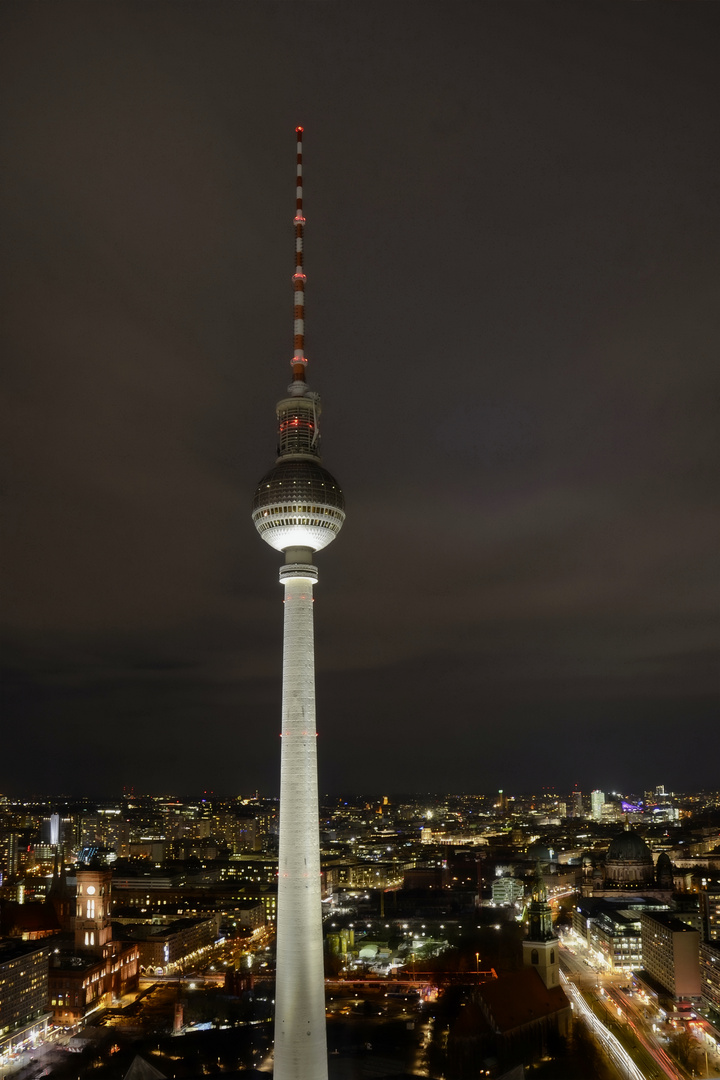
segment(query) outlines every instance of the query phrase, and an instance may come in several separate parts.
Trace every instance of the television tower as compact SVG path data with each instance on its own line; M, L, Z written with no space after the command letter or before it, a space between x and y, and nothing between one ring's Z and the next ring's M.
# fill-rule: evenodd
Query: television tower
M253 521L262 538L285 556L279 578L284 587L284 620L277 930L277 976L274 1041L274 1080L326 1080L328 1075L323 957L314 674L313 585L319 576L311 556L335 539L345 519L343 494L334 478L321 466L318 444L319 397L308 389L305 378L307 362L304 349L304 301L306 277L303 269L302 128L297 128L297 197L295 218L294 351L291 362L292 379L287 396L277 403L278 455L275 465L260 481L253 501Z

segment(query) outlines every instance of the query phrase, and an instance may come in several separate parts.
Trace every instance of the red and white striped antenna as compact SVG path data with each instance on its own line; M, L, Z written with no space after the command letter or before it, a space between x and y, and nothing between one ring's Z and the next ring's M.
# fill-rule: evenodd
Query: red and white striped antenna
M295 233L295 271L293 275L294 301L294 354L291 362L294 384L304 384L307 359L304 352L305 342L305 287L306 277L303 266L303 245L305 218L303 214L302 161L302 145L303 127L296 127L297 145L296 212L294 219ZM296 390L304 389L301 385Z

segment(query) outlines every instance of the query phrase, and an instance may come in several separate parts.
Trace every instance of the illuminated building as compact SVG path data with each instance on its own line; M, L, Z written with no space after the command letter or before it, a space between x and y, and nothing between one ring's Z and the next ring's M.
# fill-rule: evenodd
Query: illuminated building
M260 481L253 501L253 520L261 538L285 556L279 575L284 588L284 640L283 659L277 939L277 973L274 1054L274 1080L324 1080L327 1076L327 1055L324 986L314 676L313 587L318 575L311 557L336 537L344 521L344 499L336 480L321 466L318 444L319 398L309 391L305 380L304 323L305 274L303 268L302 129L298 127L294 294L294 354L291 361L292 379L287 396L278 403L278 456L274 466Z
M110 950L112 931L110 918L112 901L111 894L112 872L105 868L84 868L78 868L77 875L76 914L74 926L76 949L93 952L97 955L107 955Z
M600 908L589 923L587 939L590 946L603 956L605 963L613 970L633 971L642 968L642 953L640 913L629 909L619 909L609 904Z
M118 927L116 933L123 944L136 943L139 951L140 970L149 975L167 975L197 963L200 956L210 950L218 938L217 925L219 919L214 915L203 917L173 919L160 926L155 919L152 923L126 924Z
M598 821L602 820L603 814L603 808L605 801L605 793L598 789L591 791L591 814L594 820Z
M0 883L5 884L17 877L19 866L19 853L20 835L13 831L7 831L0 838Z
M138 987L139 957L137 944L126 945L112 940L111 914L112 910L112 871L104 867L79 867L77 871L76 912L74 922L74 949L70 952L63 950L53 952L50 965L48 991L55 1023L68 1027L84 1021L91 1014L108 1007L127 992Z
M48 961L51 947L16 941L8 941L0 944L0 1054L3 1054L32 1036L44 1034L49 1016L47 1009L48 991Z
M642 956L644 969L658 983L675 998L699 998L701 993L699 954L699 932L686 923L668 914L656 912L651 913L643 912L641 916Z
M512 877L500 877L493 880L491 886L491 891L492 903L499 906L506 905L511 905L523 899L524 892L524 887L522 882Z
M701 992L704 1006L712 1009L720 1017L720 944L716 941L701 941L699 948L699 958L701 982Z
M661 854L655 867L651 850L643 838L626 823L625 830L611 841L605 859L597 863L593 870L591 882L585 881L582 894L608 898L625 896L629 899L636 894L666 900L673 891L673 867L666 853Z
M720 939L720 886L715 882L705 883L707 887L700 891L699 901L700 919L703 939L716 941Z

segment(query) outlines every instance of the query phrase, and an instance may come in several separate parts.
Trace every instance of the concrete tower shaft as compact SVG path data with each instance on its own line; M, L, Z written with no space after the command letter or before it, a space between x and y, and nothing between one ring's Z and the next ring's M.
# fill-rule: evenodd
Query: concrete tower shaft
M284 626L280 817L278 879L277 970L274 1069L275 1080L326 1080L327 1064L320 863L318 827L319 816L317 770L314 669L313 586L318 572L309 564L297 563L281 567L280 579L284 587Z

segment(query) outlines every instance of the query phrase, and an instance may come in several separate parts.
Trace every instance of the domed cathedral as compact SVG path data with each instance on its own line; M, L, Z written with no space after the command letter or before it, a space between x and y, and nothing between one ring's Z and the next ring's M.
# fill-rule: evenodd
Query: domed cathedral
M625 830L611 841L605 861L605 886L636 887L652 886L655 882L654 861L649 847L639 834L630 828L626 822Z
M643 838L626 823L624 831L612 840L603 861L594 865L590 888L583 890L591 895L612 897L626 894L657 895L667 896L673 889L673 869L669 858L665 852L659 856L656 869L651 850Z

